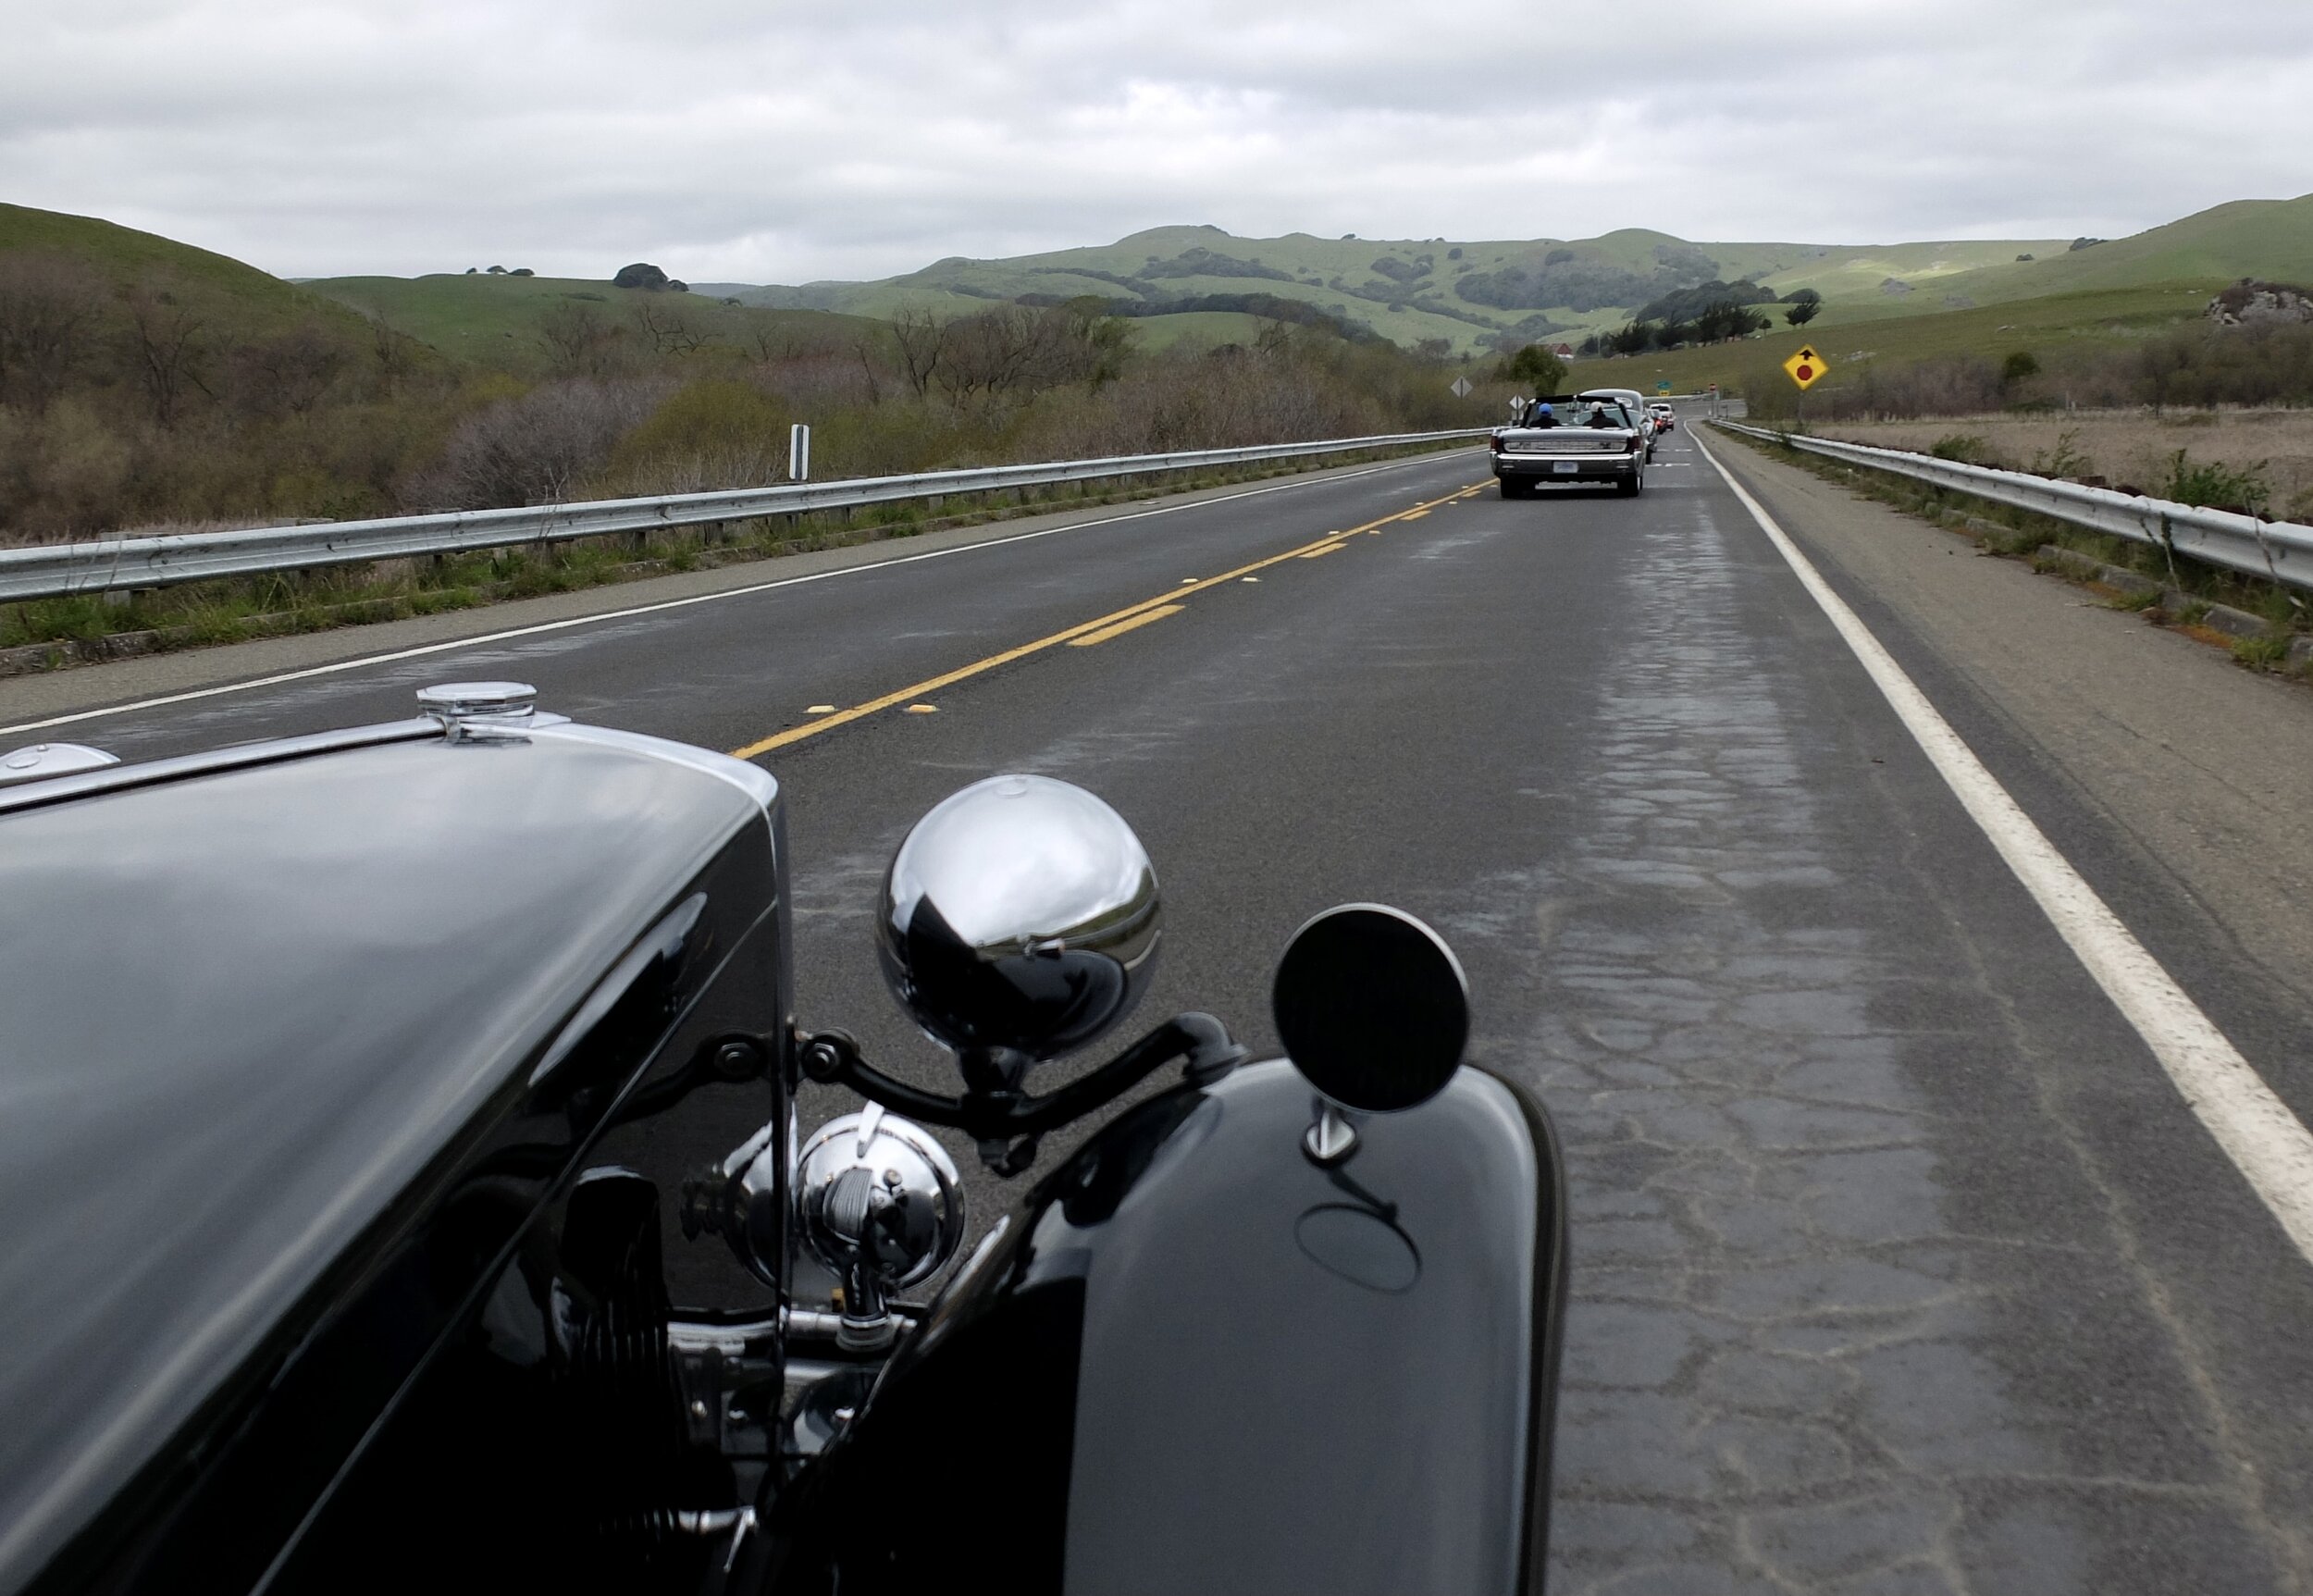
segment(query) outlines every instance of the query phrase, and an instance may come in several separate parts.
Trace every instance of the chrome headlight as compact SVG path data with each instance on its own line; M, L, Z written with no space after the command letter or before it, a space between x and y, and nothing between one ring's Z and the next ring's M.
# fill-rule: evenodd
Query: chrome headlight
M1159 935L1159 889L1146 853L1128 824L1093 793L1047 777L1012 773L975 783L930 810L904 840L887 873L877 929L878 958L891 989L928 1035L960 1053L1020 1064L1045 1060L1090 1043L1132 1011L1152 978Z

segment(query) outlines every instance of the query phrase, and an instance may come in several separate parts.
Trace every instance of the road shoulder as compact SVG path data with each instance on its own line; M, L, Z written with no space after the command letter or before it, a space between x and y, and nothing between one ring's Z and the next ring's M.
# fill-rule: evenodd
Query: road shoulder
M2298 686L2243 670L2223 654L2089 599L2077 588L2011 560L1979 555L1970 540L1779 463L1722 435L1709 440L1712 450L1859 607L1892 650L1927 656L1928 672L1973 701L1956 708L2041 767L2039 785L2062 786L2121 838L2137 863L2166 878L2301 1013L2313 999L2313 815L2302 799L2313 786L2313 695ZM2079 828L2045 814L2037 819L2067 848Z

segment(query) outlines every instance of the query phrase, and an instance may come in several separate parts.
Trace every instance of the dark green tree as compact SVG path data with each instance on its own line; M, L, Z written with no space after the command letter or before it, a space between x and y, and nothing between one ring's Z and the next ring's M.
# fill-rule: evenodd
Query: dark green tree
M1567 375L1567 366L1550 348L1539 343L1528 343L1506 357L1495 370L1496 379L1531 384L1538 392L1556 392L1562 390Z

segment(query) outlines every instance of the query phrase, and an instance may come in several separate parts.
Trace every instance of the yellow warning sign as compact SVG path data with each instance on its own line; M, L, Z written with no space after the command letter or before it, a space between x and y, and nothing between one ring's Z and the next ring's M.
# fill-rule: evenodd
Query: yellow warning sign
M1784 368L1801 390L1807 390L1822 377L1827 368L1827 364L1812 346L1804 346L1784 363Z

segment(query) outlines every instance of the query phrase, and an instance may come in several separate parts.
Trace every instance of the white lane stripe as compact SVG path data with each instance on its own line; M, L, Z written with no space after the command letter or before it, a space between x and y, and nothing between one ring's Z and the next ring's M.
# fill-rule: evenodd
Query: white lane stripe
M1760 503L1704 448L1703 452L1825 612L1948 786L2101 988L2148 1045L2189 1107L2309 1262L2313 1260L2313 1135L2041 832Z
M523 637L752 595L774 589L885 569L1068 532L1108 526L1330 482L1341 482L1446 457L1443 452L1379 464L1320 478L1304 478L1192 501L1129 513L787 578L381 653L250 679L0 726L0 737L371 667L434 654L489 646Z

